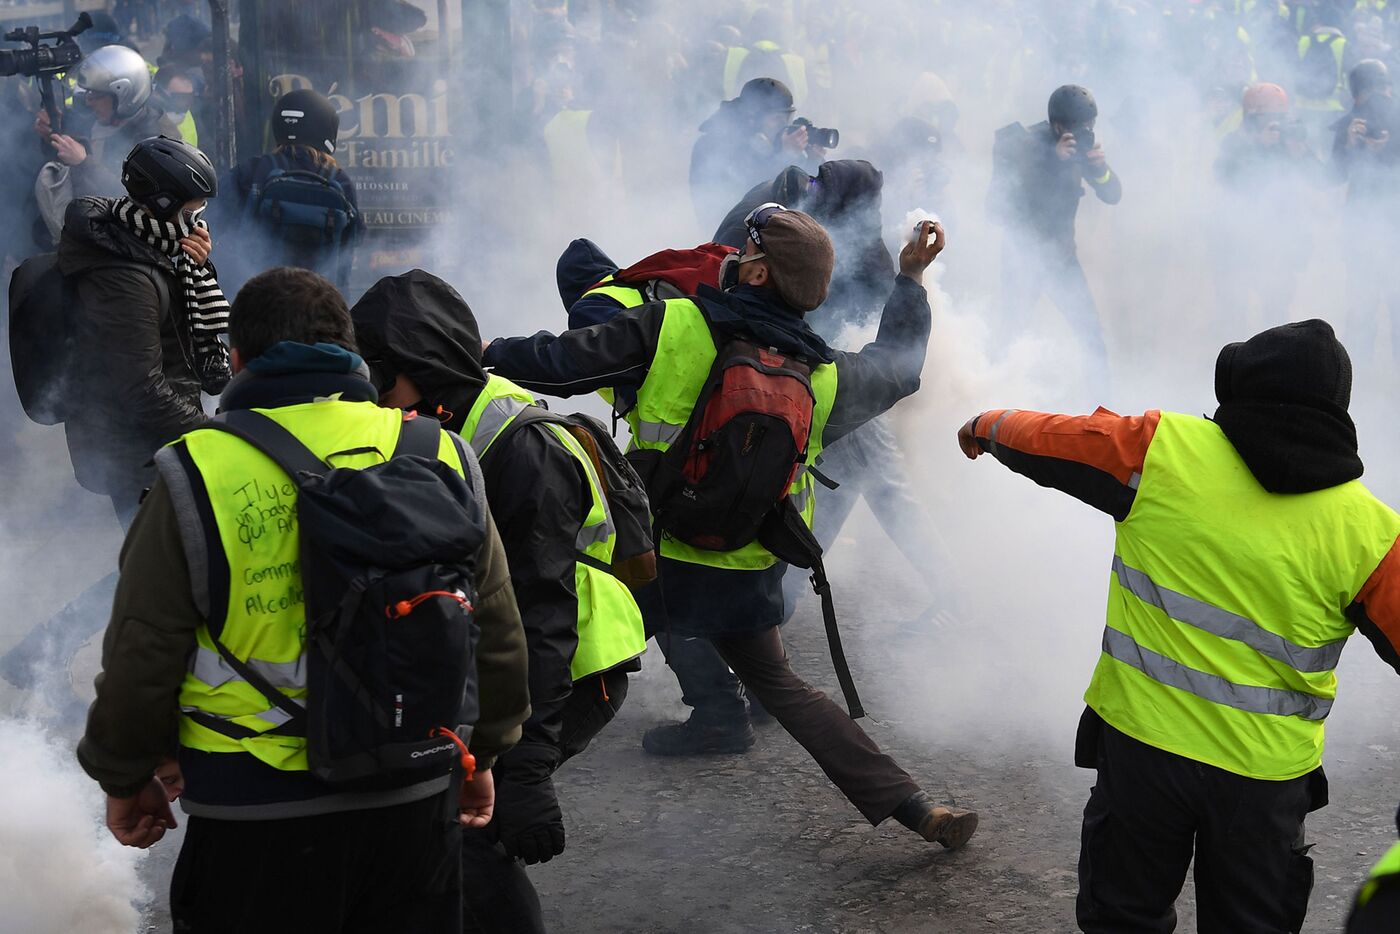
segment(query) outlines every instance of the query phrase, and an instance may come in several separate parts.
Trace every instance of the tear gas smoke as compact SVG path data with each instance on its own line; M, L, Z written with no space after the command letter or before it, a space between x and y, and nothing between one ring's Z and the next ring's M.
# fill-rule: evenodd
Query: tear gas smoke
M32 721L0 719L0 780L5 790L0 806L0 933L11 934L131 934L141 917L134 903L145 900L146 890L137 873L141 853L116 844L101 821L103 794L75 765L69 743L62 742Z

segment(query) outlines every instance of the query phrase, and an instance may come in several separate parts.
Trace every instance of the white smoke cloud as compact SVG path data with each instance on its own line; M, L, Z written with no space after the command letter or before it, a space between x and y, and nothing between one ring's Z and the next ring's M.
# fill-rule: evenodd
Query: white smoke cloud
M129 934L137 928L141 914L135 905L148 897L138 874L141 853L121 846L112 839L102 822L103 797L98 787L81 773L73 759L71 749L31 721L0 719L0 856L0 934Z

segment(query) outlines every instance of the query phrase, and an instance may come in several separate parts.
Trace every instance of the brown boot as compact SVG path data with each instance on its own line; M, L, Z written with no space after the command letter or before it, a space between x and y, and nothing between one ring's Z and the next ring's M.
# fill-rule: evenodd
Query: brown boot
M930 842L936 842L949 849L957 849L966 844L976 831L978 824L977 812L935 804L932 798L925 791L918 791L903 802L891 816L904 826L914 831Z
M974 811L935 805L920 823L917 832L927 841L936 842L949 849L959 849L974 835L978 825L978 814Z

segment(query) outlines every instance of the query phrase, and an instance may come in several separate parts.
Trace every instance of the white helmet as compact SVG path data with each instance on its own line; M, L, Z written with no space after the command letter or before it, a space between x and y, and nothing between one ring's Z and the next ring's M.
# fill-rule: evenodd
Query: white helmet
M144 107L152 94L152 80L146 61L139 53L125 46L109 45L98 48L83 59L75 74L77 87L88 94L111 94L115 100L115 116L124 119L132 117Z

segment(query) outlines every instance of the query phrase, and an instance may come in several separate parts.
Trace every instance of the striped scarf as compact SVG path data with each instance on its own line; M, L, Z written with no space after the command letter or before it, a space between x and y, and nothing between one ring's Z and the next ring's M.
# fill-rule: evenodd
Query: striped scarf
M192 258L182 250L179 240L191 231L181 214L173 221L160 221L129 198L123 197L114 204L114 214L130 232L163 254L172 258L182 289L182 301L193 340L194 368L204 390L217 395L229 381L231 373L228 349L220 337L227 333L230 307L218 283L213 269L207 264L196 266ZM207 229L206 221L196 220L194 226Z

